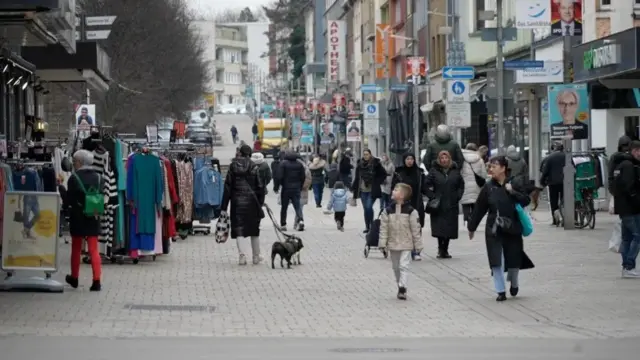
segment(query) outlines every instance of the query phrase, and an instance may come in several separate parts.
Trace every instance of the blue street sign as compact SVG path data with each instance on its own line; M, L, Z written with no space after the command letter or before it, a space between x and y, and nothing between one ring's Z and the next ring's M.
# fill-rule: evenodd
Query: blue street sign
M408 85L406 84L393 84L395 85L391 85L390 90L393 91L406 92L408 89Z
M443 69L443 79L473 79L475 76L475 71L474 67L470 66L461 66L457 67L451 66L445 66Z
M517 69L543 68L544 68L544 61L521 60L516 60L512 61L504 61L503 65L504 69L510 70Z
M363 93L378 93L383 92L383 88L375 84L362 84L360 87L360 91Z
M461 95L465 92L465 88L466 88L463 82L459 81L455 81L452 86L452 90L455 95Z
M372 104L371 104L367 106L367 113L373 114L377 112L377 106L376 106Z

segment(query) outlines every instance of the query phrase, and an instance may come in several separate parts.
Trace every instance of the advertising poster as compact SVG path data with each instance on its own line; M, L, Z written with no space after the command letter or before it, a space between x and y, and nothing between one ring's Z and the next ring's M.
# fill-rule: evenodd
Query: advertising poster
M320 143L323 145L330 144L334 142L335 136L333 129L333 124L330 122L323 122L320 127L319 131L320 139Z
M301 127L301 132L300 143L303 145L313 145L314 143L314 128L313 123L309 122L301 122L302 128Z
M406 63L406 72L405 77L409 84L418 85L426 85L426 73L427 71L425 58L423 57L412 56L407 58Z
M585 84L569 84L567 85L554 85L548 86L549 127L551 138L561 138L570 136L575 140L589 139L589 119L590 113L589 109L587 88Z
M353 120L349 122L347 129L347 141L350 142L360 142L361 140L361 134L360 121L358 120Z
M582 0L551 0L551 31L552 35L561 36L582 36Z
M2 270L29 270L56 271L57 244L59 217L60 208L59 197L58 193L26 192L6 192L4 200L4 222L2 244Z
M551 24L551 3L553 0L542 1L538 0L518 0L518 5L515 9L515 19L516 17L515 27L519 29L530 29L532 30L542 28L546 28L548 29Z
M96 120L96 106L93 104L83 104L78 106L77 105L75 116L76 131L80 139L84 139L89 137L90 133L91 127L97 125Z
M301 142L303 124L301 120L297 119L292 121L292 125L291 134L294 144L300 144Z

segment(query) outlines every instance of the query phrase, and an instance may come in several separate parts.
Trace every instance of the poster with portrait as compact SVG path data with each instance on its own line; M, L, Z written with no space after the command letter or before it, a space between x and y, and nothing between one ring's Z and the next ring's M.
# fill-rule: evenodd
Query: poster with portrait
M301 122L302 126L301 131L300 144L305 145L313 145L314 143L314 126L312 122Z
M345 110L346 102L346 96L342 93L334 93L332 97L332 105L334 110L338 112L344 111Z
M303 125L301 120L297 119L292 121L292 126L291 131L292 141L296 144L300 144L301 139L302 135L302 131Z
M424 57L412 56L407 58L406 63L406 72L405 76L407 83L415 85L426 85L426 74L427 72L426 61Z
M75 118L76 131L80 139L84 139L89 137L90 133L91 127L97 125L96 120L96 106L93 104L84 104L80 105L77 105L75 111Z
M360 121L358 120L351 120L353 121L349 121L347 128L347 135L346 137L348 142L360 142L361 140L361 132Z
M588 92L586 84L568 84L566 85L554 85L548 86L549 127L551 138L563 138L570 137L575 140L589 139L589 126L590 116Z
M583 28L582 23L582 0L551 0L551 34L557 36L581 36Z
M6 192L4 199L4 214L5 214L2 243L2 270L24 270L55 271L57 267L57 249L60 207L60 199L58 193L30 192Z
M324 145L331 144L333 143L335 139L335 135L333 129L333 124L330 122L322 122L319 131L320 140L320 144Z

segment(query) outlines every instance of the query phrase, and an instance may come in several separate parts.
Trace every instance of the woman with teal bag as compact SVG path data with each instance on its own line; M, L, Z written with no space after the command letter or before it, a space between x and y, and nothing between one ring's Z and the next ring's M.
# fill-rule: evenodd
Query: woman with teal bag
M507 273L507 279L510 283L510 294L515 297L519 291L519 271L535 267L523 250L523 233L526 227L521 221L517 207L525 208L530 202L529 196L520 189L513 186L509 181L507 159L503 156L498 156L491 159L489 163L489 173L491 178L481 190L471 217L467 224L470 239L473 240L475 231L486 213L487 219L485 233L485 240L489 264L491 269L495 289L498 295L495 301L503 301L507 299L506 294L505 269Z

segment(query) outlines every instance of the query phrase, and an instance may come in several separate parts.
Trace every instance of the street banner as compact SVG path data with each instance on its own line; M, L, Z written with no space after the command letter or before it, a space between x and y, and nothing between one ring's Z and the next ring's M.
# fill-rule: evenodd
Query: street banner
M549 121L550 133L550 138L563 138L570 137L575 140L589 139L589 123L590 119L589 100L586 84L568 84L566 85L554 85L548 86Z
M334 124L331 122L327 121L323 121L321 124L319 131L320 138L320 142L322 145L331 144L332 144L335 138L334 129Z
M551 0L551 34L557 36L582 36L582 0Z
M80 140L84 139L90 136L91 127L97 125L96 116L96 106L93 104L83 104L81 105L77 105L75 111L75 117L76 133Z
M49 272L57 271L57 252L60 206L59 193L39 192L7 192L4 197L4 220L2 244L2 270L6 271L15 270L33 270Z
M405 78L407 83L415 85L425 85L426 83L427 68L425 58L423 57L411 56L413 57L407 57L406 64L406 69Z

